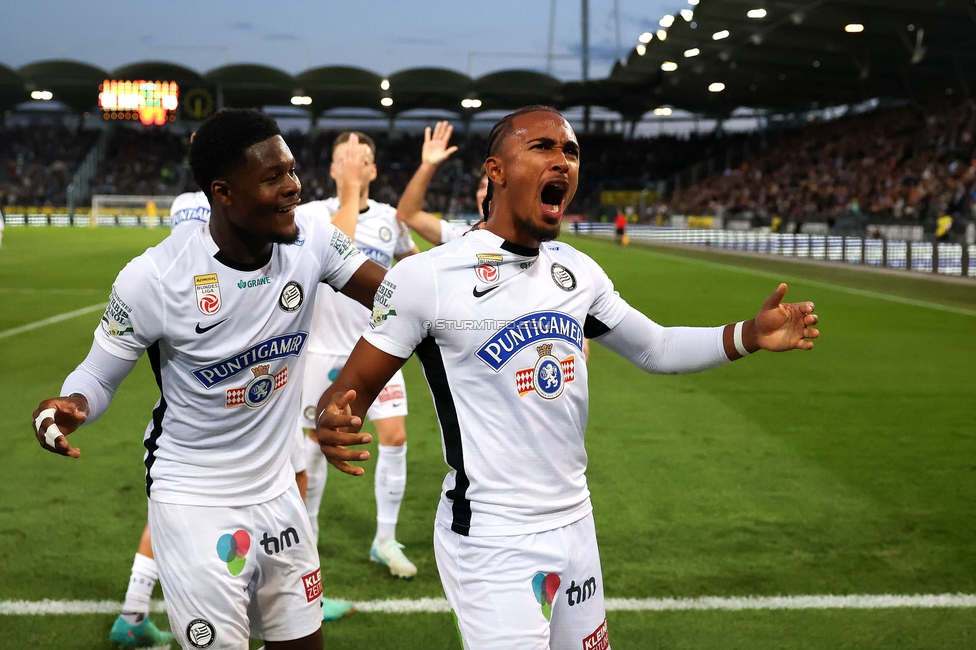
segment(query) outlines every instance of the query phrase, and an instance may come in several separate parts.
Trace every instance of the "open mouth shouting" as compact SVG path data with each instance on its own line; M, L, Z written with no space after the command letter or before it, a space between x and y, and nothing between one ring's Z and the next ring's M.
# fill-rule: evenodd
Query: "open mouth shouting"
M569 183L564 179L557 179L546 182L541 191L541 202L543 210L545 216L554 219L559 219L564 212L566 199L569 189Z

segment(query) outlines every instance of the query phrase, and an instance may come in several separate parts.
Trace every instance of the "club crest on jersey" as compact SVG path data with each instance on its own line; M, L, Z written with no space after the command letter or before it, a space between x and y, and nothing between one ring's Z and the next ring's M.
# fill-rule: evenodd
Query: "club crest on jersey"
M379 230L379 235L380 239L384 242L390 242L392 238L392 233L390 229L386 226L382 226Z
M496 372L500 371L517 353L528 346L537 344L544 340L564 340L582 351L583 347L583 328L577 319L567 314L550 311L541 311L524 315L508 323L493 335L477 350L476 355Z
M278 304L281 309L286 312L293 312L298 310L301 306L303 302L304 296L303 287L297 282L291 281L286 284L281 293L279 299Z
M221 306L221 299L218 278L217 274L194 275L194 282L198 309L205 315L212 315L218 312Z
M551 267L551 276L556 285L567 292L575 290L577 283L575 276L569 269L557 263L553 263Z
M267 403L275 391L287 384L288 378L288 368L286 364L276 375L270 375L270 364L260 364L249 369L253 375L253 379L244 387L226 390L226 404L228 408L245 405L251 408L259 408Z
M296 332L279 336L260 342L237 354L202 368L197 369L191 372L205 388L209 389L240 374L261 363L267 363L290 356L299 356L308 337L308 332Z
M516 371L516 386L520 397L524 397L527 393L534 391L543 399L550 400L558 398L562 393L566 384L575 380L575 356L570 356L560 361L552 353L553 344L546 343L536 347L539 357L534 367Z
M495 283L499 278L499 267L503 260L503 256L499 254L477 254L476 257L478 261L475 267L475 272L478 278L482 283L489 284Z

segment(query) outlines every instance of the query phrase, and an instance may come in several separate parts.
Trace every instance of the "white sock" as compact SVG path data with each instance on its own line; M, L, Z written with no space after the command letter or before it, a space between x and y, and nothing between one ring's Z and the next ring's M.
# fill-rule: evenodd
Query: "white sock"
M136 553L131 571L130 579L122 609L122 615L129 623L138 624L149 613L151 598L158 576L155 559Z
M304 435L304 448L306 455L306 463L307 483L305 504L314 537L317 544L319 529L319 512L327 479L328 463L318 444L306 435Z
M375 472L374 492L377 505L377 526L376 539L381 542L395 537L399 510L402 502L405 489L407 472L406 459L407 444L400 446L378 446L378 455Z

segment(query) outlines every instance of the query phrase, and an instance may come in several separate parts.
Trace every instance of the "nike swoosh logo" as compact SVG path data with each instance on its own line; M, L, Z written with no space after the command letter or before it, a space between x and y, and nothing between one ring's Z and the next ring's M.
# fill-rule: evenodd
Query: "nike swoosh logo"
M226 321L227 319L223 320L206 327L201 327L199 323L196 325L195 330L197 334L203 334L212 329L216 327Z
M497 285L488 288L483 291L479 291L476 286L473 290L473 294L475 298L479 298L500 287Z

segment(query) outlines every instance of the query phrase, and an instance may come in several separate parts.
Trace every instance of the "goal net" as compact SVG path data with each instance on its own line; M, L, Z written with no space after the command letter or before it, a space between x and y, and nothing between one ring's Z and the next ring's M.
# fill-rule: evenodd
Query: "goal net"
M151 228L168 225L170 209L176 195L143 196L95 194L92 198L92 207L89 225L93 227L100 226L112 226L147 227Z

